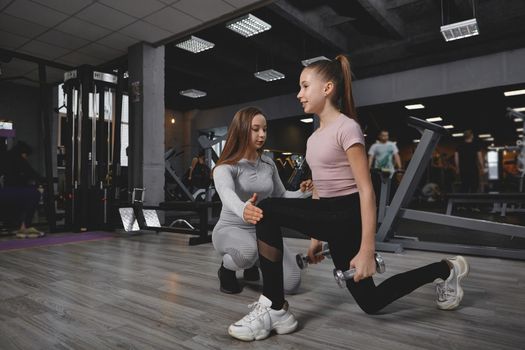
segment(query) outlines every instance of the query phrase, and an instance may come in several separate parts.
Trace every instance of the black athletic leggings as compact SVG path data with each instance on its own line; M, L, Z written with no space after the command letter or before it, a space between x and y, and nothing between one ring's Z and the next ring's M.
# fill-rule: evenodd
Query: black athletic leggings
M297 230L309 236L329 243L332 259L336 268L344 271L349 268L349 262L359 251L361 240L361 218L359 196L358 192L350 195L316 200L273 198L263 200L258 205L263 211L263 218L256 226L261 271L263 276L263 294L272 301L272 308L280 309L284 303L282 259L282 239L281 226ZM387 305L423 285L432 282L437 278L446 279L450 273L449 266L445 261L441 261L403 273L392 276L376 287L372 277L367 278L356 283L352 280L347 281L347 287L361 309L367 313L375 313Z

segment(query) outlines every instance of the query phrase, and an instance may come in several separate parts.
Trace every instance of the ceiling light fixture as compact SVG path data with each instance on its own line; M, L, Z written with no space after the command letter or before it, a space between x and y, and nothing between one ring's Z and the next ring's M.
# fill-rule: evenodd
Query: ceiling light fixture
M454 125L450 124L448 125L444 125L443 128L446 129L453 129L454 127Z
M517 128L516 131L519 132L523 132L524 129L522 128Z
M525 111L525 107L520 107L518 108L514 108L512 109L516 112L523 112Z
M195 89L190 89L186 90L183 90L179 92L180 95L192 98L198 98L206 96L207 94L206 92Z
M238 18L227 23L226 26L229 29L245 37L250 37L268 30L272 28L272 26L264 21L255 16L249 13L248 15Z
M414 139L413 142L415 143L419 143L420 141L420 139Z
M488 138L485 138L484 141L493 142L494 140L494 138L492 137Z
M518 118L514 118L514 122L523 122L523 118L517 117Z
M426 121L431 122L438 122L444 120L440 117L433 117L431 118L427 118Z
M490 134L479 134L478 137L481 138L489 138L493 136Z
M283 152L282 155L292 155L292 153L290 152Z
M422 109L426 108L425 107L424 105L420 104L414 104L412 105L405 105L405 108L409 110Z
M299 120L304 123L311 123L313 122L313 118L306 118Z
M466 20L458 22L445 25L444 20L444 11L443 0L441 2L441 16L442 24L440 30L445 41L452 41L469 37L479 35L479 28L477 22L476 16L476 12L474 0L472 0L472 6L473 18Z
M464 135L464 133L455 133L451 135L454 137L463 137Z
M186 40L176 44L176 46L182 49L189 51L193 53L198 53L212 48L216 45L215 44L200 38L193 36L191 36Z
M267 82L283 79L285 78L285 75L282 73L272 69L261 71L254 73L255 77L259 79L263 80Z
M307 59L301 61L302 65L306 67L307 66L317 61L326 60L326 61L330 61L330 59L324 56L318 56L316 57L315 57Z
M446 25L441 25L440 29L445 41L452 41L469 37L479 35L479 30L476 18L471 19Z
M504 94L506 97L520 95L525 94L525 89L521 89L523 90L513 90L504 92Z

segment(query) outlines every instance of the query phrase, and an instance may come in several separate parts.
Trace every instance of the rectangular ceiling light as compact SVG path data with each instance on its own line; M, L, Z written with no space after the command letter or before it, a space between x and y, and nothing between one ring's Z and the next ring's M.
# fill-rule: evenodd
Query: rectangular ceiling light
M190 38L186 40L176 44L176 46L182 49L189 51L193 53L198 53L212 48L216 45L215 44L194 36L190 36Z
M473 18L468 20L449 24L440 27L441 32L446 42L452 41L469 37L474 36L479 34L479 30L476 18Z
M425 107L424 105L420 104L414 104L412 105L405 105L405 108L409 110L422 109L426 108Z
M301 61L302 65L306 67L307 66L317 61L325 60L330 61L330 59L324 56L319 56L315 57L307 59Z
M454 127L454 125L450 124L448 125L444 125L443 128L448 129L453 129Z
M523 112L525 111L525 107L520 107L518 108L514 108L512 109L516 112Z
M451 135L454 137L463 137L464 135L464 133L455 133Z
M524 129L522 128L517 128L516 131L519 132L523 132Z
M431 122L437 122L442 121L442 118L440 117L433 117L431 118L427 118L426 121Z
M268 30L271 29L271 25L265 22L252 14L248 14L248 15L238 18L227 23L226 26L229 29L245 37L250 37Z
M313 118L307 118L299 120L304 123L311 123L313 122Z
M514 122L523 122L523 119L518 117L516 118L514 118Z
M413 142L415 143L419 143L420 141L420 139L414 139Z
M198 98L206 96L207 94L206 92L195 89L189 89L187 90L183 90L179 92L180 94L180 95L192 98Z
M493 137L489 137L491 138L487 138L483 140L486 141L493 142L494 140L494 138Z
M282 155L292 155L292 153L290 152L282 152Z
M259 79L263 80L267 82L273 81L285 78L284 74L272 69L261 71L254 73L255 77Z
M478 137L481 138L489 138L493 136L490 134L479 134Z
M525 94L525 89L521 89L523 90L515 90L503 92L506 97L511 96L513 96Z

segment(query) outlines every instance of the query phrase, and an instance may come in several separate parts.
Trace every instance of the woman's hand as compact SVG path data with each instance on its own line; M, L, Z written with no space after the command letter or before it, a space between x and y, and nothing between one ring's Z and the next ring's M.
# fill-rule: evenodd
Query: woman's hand
M376 273L376 267L374 251L364 251L360 250L356 256L350 261L350 268L355 268L356 271L354 275L354 281L358 282L361 280L369 277Z
M244 209L243 216L244 221L255 225L256 224L263 218L263 211L259 208L255 206L255 204L257 199L257 195L255 192L249 200L248 199L248 204L246 205Z
M312 191L314 187L313 182L310 178L309 180L304 180L306 181L301 182L300 187L301 192Z
M323 242L313 238L311 238L310 245L310 246L307 252L309 263L316 264L324 259L325 257L321 255L315 255L321 252L322 248L322 244Z

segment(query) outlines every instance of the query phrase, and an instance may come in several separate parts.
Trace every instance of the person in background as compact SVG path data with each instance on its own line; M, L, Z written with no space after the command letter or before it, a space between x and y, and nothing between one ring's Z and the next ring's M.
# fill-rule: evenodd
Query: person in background
M480 175L483 171L483 167L484 162L480 144L475 141L473 131L469 129L464 131L464 141L458 146L454 155L457 176L459 175L461 183L460 191L463 193L475 193L479 191L480 181Z
M369 158L368 160L369 164L369 168L379 169L383 171L387 170L388 171L393 172L397 169L401 169L401 161L399 156L399 152L397 146L393 141L389 141L389 132L386 130L380 130L378 137L378 141L371 146L368 152Z
M41 178L39 174L32 168L28 161L28 156L32 155L32 148L26 143L22 141L18 141L5 155L5 163L3 167L4 178L3 180L4 186L1 190L0 199L2 203L2 208L8 206L12 214L11 218L14 222L16 228L14 232L18 238L35 238L43 236L44 233L31 226L33 218L37 208L42 193L38 189L37 184Z

